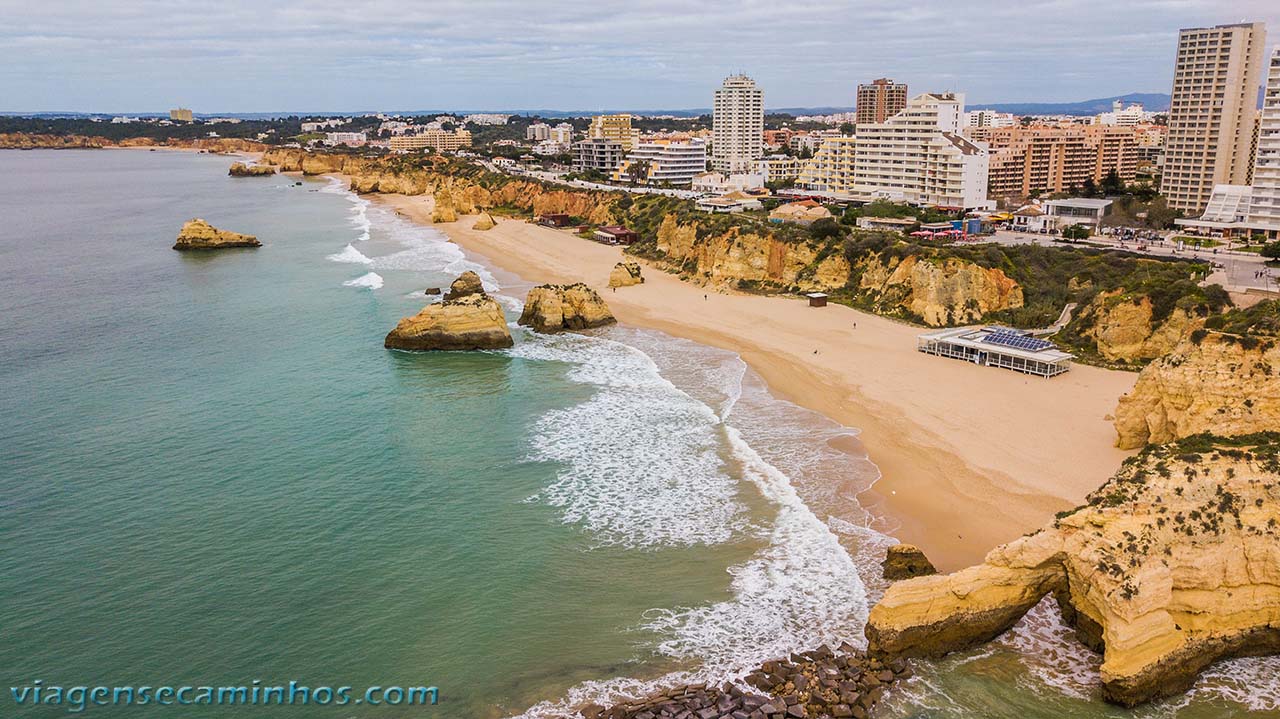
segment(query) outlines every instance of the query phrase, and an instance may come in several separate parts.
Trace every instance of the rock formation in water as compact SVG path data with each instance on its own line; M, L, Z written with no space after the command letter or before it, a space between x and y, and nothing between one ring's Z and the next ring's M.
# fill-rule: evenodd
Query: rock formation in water
M1201 330L1182 342L1170 353L1154 361L1142 370L1133 389L1119 400L1114 421L1118 436L1117 447L1137 448L1149 443L1160 443L1204 432L1222 435L1232 435L1280 429L1280 343L1274 338L1260 338Z
M235 177L250 177L271 176L277 173L275 168L269 165L257 164L250 165L242 162L235 162L229 168L228 175Z
M578 714L586 719L800 719L825 717L867 719L893 683L913 676L911 666L900 660L886 662L867 656L845 643L837 651L823 645L817 649L766 662L744 678L749 690L730 683L720 686L701 684L679 686L641 698L618 703L608 708L593 704L577 707Z
M1104 654L1100 671L1105 699L1128 706L1187 689L1205 666L1221 658L1280 652L1280 434L1271 433L1223 439L1200 435L1167 445L1153 446L1127 461L1115 476L1087 498L1087 504L1062 515L1048 527L991 551L982 564L952 574L921 577L894 583L872 611L866 629L870 650L877 655L934 657L984 642L1003 632L1048 594L1055 594L1064 616L1084 644Z
M214 227L202 219L197 218L188 221L184 224L179 233L173 249L178 250L208 250L228 248L251 247L260 247L262 243L254 236L219 229Z
M633 261L625 261L616 263L610 274L608 285L613 288L630 286L644 283L644 278L639 264Z
M540 332L556 332L564 330L580 330L598 327L616 322L607 305L595 290L581 282L570 285L541 285L533 288L529 291L519 323Z
M463 350L496 349L511 347L513 342L501 305L485 293L479 277L473 272L468 271L454 281L450 289L441 302L427 305L416 315L402 319L385 338L384 346L391 349L414 350Z
M882 563L882 575L884 579L894 581L936 574L937 570L919 548L913 545L905 544L898 544L888 547L885 559Z

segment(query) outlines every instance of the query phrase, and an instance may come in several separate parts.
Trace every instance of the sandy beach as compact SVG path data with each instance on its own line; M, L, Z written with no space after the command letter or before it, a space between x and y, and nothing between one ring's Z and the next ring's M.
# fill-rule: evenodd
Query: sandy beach
M566 232L502 217L490 231L473 231L474 216L463 216L458 222L433 225L459 244L530 282L584 282L600 291L622 323L654 329L736 352L764 378L776 395L861 430L861 440L882 473L871 494L859 500L898 527L891 533L902 541L920 545L940 569L950 570L978 562L992 547L1039 528L1057 512L1076 505L1116 470L1127 453L1112 447L1116 435L1108 418L1121 394L1131 390L1137 374L1077 365L1067 374L1048 380L917 353L915 343L921 329L841 306L814 308L795 298L721 293L686 282L653 266L645 266L645 284L609 291L608 273L623 256L622 249L584 240ZM431 196L373 195L409 219L430 225Z

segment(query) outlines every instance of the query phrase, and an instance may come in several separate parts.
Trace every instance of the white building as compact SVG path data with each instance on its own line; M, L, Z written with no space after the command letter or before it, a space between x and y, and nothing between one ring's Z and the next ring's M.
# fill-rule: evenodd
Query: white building
M1253 228L1266 234L1269 239L1280 239L1280 47L1271 55L1258 138L1258 146L1253 175L1252 194L1249 221Z
M763 93L750 78L743 75L735 75L727 78L714 94L712 142L713 166L716 171L729 174L750 171L751 162L763 156Z
M684 141L657 139L640 142L613 174L613 179L621 181L631 179L634 166L641 162L647 168L643 175L643 182L650 185L667 184L678 186L691 184L694 177L705 172L707 159L705 142L697 138Z
M694 177L691 184L691 190L697 192L718 195L723 195L733 192L763 187L765 181L764 177L758 174L738 174L727 176L717 172L704 172Z
M356 147L365 146L367 139L365 132L326 132L325 137L324 144L331 146L343 145L347 146Z
M409 123L402 121L394 121L388 120L380 123L379 128L379 133L388 133L392 135L401 135L406 133L411 127Z
M573 125L569 123L561 123L551 129L547 139L557 143L569 145L573 142L574 130Z
M1014 126L1017 122L1016 117L1010 113L1002 113L989 110L977 110L966 113L964 124L968 127L997 128Z
M1131 127L1153 121L1155 113L1146 112L1141 104L1135 102L1125 109L1121 100L1114 100L1112 112L1102 113L1095 116L1095 124L1110 125L1126 127Z
M488 113L467 114L463 119L464 123L479 125L504 125L508 122L510 115L506 114Z
M543 156L552 156L569 153L571 149L570 143L560 143L549 140L544 140L537 143L532 147L531 152L536 155Z
M335 127L346 124L347 120L343 118L332 118L327 120L319 121L305 122L301 123L301 128L302 132L307 133L321 132L330 127Z
M918 95L909 101L905 109L882 123L867 123L857 127L855 136L829 138L805 165L798 180L806 188L835 197L866 201L882 199L925 205L973 209L988 207L987 190L989 159L986 147L967 140L959 132L965 117L963 95L952 93Z
M550 139L551 128L549 125L540 122L531 124L526 128L526 140L537 142Z

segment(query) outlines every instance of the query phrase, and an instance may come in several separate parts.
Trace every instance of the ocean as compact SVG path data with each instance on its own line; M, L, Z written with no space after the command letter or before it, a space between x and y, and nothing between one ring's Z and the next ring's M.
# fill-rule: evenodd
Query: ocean
M879 476L855 430L780 400L735 354L634 327L544 337L514 326L515 348L498 352L413 354L382 349L384 333L466 269L476 270L515 320L530 278L520 278L324 178L227 178L228 158L184 152L36 151L0 153L0 491L0 681L6 686L273 685L436 686L437 707L259 707L262 716L554 717L579 701L603 701L668 683L727 679L780 654L844 640L860 646L867 612L884 587L878 569L892 524L865 511L858 498ZM1274 716L1280 709L1280 662L1242 659L1215 666L1191 694L1128 713L1097 701L1096 657L1070 640L1048 601L996 643L937 663L918 662L916 677L897 688L879 714L890 717ZM194 217L261 238L263 248L196 254L169 250L181 222ZM6 692L0 716L57 716L66 708L19 706ZM94 716L125 716L138 708L89 706ZM213 715L226 709L183 707L182 715Z

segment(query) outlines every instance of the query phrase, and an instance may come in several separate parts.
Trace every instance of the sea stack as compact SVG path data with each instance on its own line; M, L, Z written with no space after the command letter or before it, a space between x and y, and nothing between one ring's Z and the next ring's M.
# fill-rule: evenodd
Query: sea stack
M872 654L893 657L935 657L982 643L1004 632L1046 595L1054 594L1068 624L1075 627L1077 639L1104 656L1100 671L1104 699L1127 707L1190 688L1199 672L1214 661L1232 657L1280 653L1280 441L1275 432L1224 438L1201 435L1149 448L1127 461L1112 479L1087 497L1087 504L1060 516L1047 527L991 551L982 564L947 575L924 576L894 583L871 612L865 631Z
M249 177L270 176L276 174L275 168L270 165L261 165L257 164L251 165L241 162L235 162L229 167L228 175L235 177Z
M219 229L214 227L202 219L196 218L186 222L180 231L173 249L182 251L189 250L208 250L230 248L253 247L259 247L263 244L254 236Z
M564 330L581 330L603 326L617 322L607 305L595 290L581 282L570 285L541 285L530 289L519 323L540 332L556 332Z
M492 216L487 212L482 212L473 225L472 229L482 231L486 231L491 229L496 226L496 222Z
M608 285L613 288L635 285L644 283L644 279L641 273L641 268L639 264L633 261L624 261L616 264L610 274Z
M471 350L508 348L514 344L500 305L485 293L480 278L469 270L455 280L441 302L427 305L416 315L402 319L385 338L384 347L391 349L426 351L433 350Z

